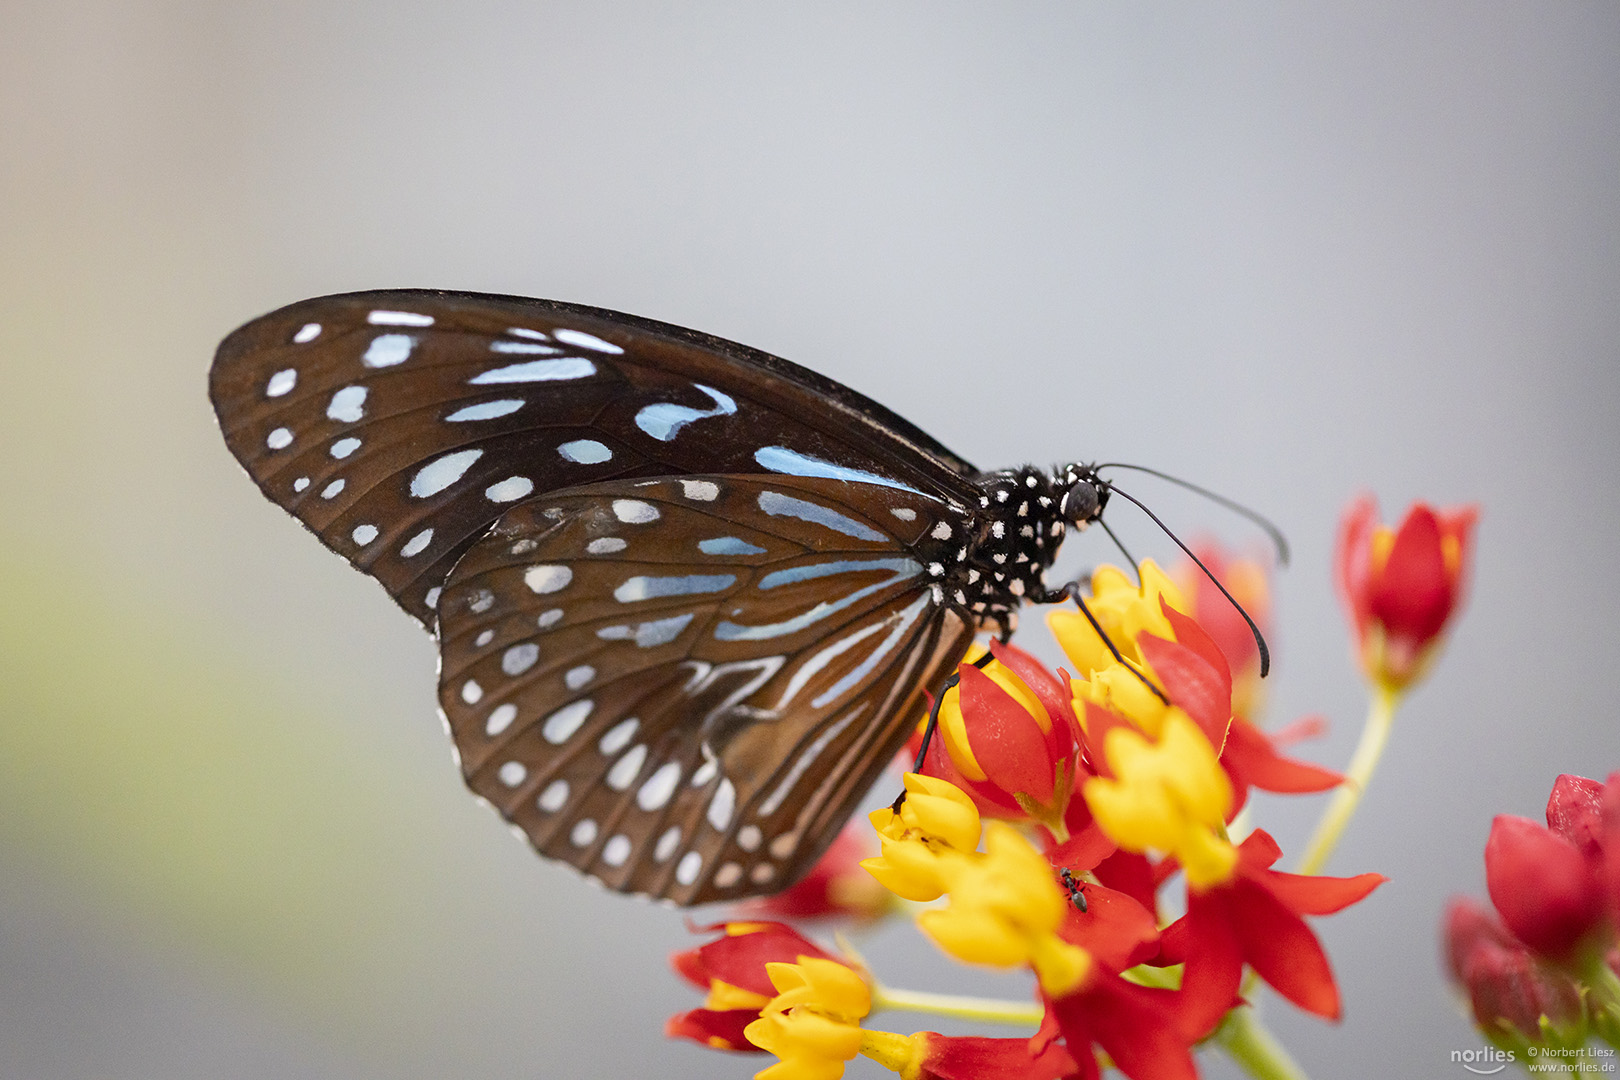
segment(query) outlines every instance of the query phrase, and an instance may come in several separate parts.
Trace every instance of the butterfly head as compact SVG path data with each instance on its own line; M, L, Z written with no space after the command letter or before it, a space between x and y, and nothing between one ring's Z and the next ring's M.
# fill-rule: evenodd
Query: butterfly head
M1108 484L1099 477L1092 465L1070 464L1057 472L1054 478L1055 484L1063 493L1060 498L1058 509L1063 520L1078 532L1100 518L1106 506L1110 492Z

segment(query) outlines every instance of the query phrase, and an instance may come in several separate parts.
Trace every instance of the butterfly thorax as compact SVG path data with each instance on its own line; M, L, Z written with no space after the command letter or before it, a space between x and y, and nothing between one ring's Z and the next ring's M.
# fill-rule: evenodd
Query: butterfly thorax
M1060 511L1062 477L1031 466L980 474L972 480L979 489L980 527L975 543L969 545L961 580L953 586L956 600L968 607L985 630L1014 629L1018 611L1025 598L1045 593L1044 575L1054 560L1068 527Z

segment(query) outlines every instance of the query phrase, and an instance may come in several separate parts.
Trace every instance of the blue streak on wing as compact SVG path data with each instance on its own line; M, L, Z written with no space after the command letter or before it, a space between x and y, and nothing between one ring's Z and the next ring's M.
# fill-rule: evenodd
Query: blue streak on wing
M756 451L754 458L759 465L771 471L790 475L827 478L867 483L908 491L920 495L924 493L897 480L877 474L840 465L779 446L768 446Z
M808 501L772 491L765 491L759 495L757 501L760 509L772 516L785 516L798 518L861 540L876 541L890 540L888 536L818 503Z

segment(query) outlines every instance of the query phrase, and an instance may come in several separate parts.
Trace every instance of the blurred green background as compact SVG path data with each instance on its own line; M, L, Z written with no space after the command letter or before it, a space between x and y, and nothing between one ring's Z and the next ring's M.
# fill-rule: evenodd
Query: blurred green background
M1322 924L1348 1004L1341 1028L1267 1009L1313 1076L1450 1075L1449 1050L1478 1046L1439 975L1433 926L1448 892L1481 890L1480 851L1492 813L1537 814L1557 771L1604 775L1620 763L1613 707L1620 406L1620 9L1608 4L1406 3L1178 8L1115 4L224 3L5 0L0 18L0 1078L746 1076L761 1064L662 1042L661 1018L694 1002L662 963L687 938L680 913L606 894L533 857L463 791L434 711L434 648L384 596L259 496L219 441L204 392L213 346L237 323L304 296L365 287L446 287L558 297L685 324L776 352L858 387L985 466L1100 457L1152 464L1213 485L1278 517L1296 543L1296 565L1280 581L1274 715L1326 712L1336 733L1306 753L1342 765L1363 704L1327 575L1336 512L1356 489L1370 486L1393 514L1411 498L1485 503L1472 605L1433 680L1412 699L1367 804L1331 869L1385 871L1394 881L1359 909ZM896 982L971 990L985 982L936 958L904 926L865 945ZM1155 507L1189 531L1253 538L1210 506L1145 487ZM1261 822L1297 851L1316 802L1261 802ZM1065 554L1069 572L1109 555L1089 537ZM1162 556L1166 544L1118 514L1128 540Z

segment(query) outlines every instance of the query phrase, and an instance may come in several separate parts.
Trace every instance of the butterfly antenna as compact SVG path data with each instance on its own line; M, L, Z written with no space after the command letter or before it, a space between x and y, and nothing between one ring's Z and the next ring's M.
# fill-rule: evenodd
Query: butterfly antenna
M1127 562L1137 574L1138 580L1140 586L1140 578L1139 565L1135 559L1113 531L1100 516L1096 521L1103 529L1118 549Z
M1255 622L1221 582L1191 550L1162 520L1140 501L1112 484L1106 484L1108 490L1130 501L1145 513L1193 562L1214 585L1248 624L1257 646L1260 662L1260 674L1263 679L1269 672L1270 657L1268 647L1260 630Z
M1187 489L1231 510L1251 521L1263 530L1274 544L1280 565L1289 565L1290 549L1285 536L1277 526L1257 511L1208 489L1177 477L1148 467L1123 463L1105 463L1094 466L1094 470L1116 468L1133 470L1149 474Z
M1127 669L1166 705L1170 704L1167 694L1134 665L1127 661L1086 604L1080 594L1081 582L1071 581L1060 588L1034 600L1038 603L1054 603L1067 598L1074 602L1108 649L1115 661Z

